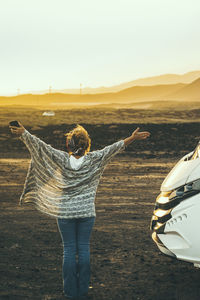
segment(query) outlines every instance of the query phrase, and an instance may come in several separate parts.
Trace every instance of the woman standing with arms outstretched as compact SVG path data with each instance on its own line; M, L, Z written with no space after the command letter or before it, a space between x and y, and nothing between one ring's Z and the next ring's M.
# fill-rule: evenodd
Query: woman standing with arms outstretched
M31 161L25 183L23 192L20 199L20 204L27 203L34 203L36 207L40 211L56 218L63 245L63 279L64 293L67 299L87 299L90 277L90 237L96 216L95 209L95 197L100 178L104 170L110 159L126 146L136 140L146 139L150 134L149 132L140 132L138 127L131 136L123 140L118 141L100 150L90 152L91 141L87 132L80 124L66 135L66 142L67 152L55 149L30 133L19 123L19 127L15 126L10 126L11 132L19 136L29 150L31 157Z

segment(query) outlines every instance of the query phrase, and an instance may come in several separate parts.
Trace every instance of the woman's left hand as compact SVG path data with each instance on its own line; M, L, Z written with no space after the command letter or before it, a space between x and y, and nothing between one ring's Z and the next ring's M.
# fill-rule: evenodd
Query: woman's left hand
M140 130L139 126L132 134L133 141L134 140L140 140L145 139L150 136L150 132L146 131L142 132L138 131Z
M124 140L125 146L126 146L130 144L135 140L141 140L145 139L150 136L150 133L148 131L140 132L139 133L140 128L139 127L134 131L133 131L132 135L127 138Z

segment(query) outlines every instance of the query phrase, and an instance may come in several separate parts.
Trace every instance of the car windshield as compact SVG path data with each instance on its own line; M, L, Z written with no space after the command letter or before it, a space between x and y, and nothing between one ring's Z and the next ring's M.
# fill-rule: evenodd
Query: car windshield
M196 147L193 152L192 152L187 155L186 156L184 160L185 161L196 160L194 159L200 158L200 141L199 141Z
M192 160L200 157L200 142L199 142L196 147L190 159Z

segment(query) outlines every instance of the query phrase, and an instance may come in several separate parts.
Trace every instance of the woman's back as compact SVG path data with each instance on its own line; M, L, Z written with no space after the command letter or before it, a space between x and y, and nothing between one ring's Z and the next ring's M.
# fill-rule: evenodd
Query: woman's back
M67 218L79 218L95 216L95 205L94 205L96 193L100 178L106 165L109 161L111 157L124 148L124 141L120 141L108 146L101 150L90 152L78 159L64 151L57 150L50 146L31 134L27 131L25 131L21 138L28 148L32 158L23 193L20 200L21 203L34 203L39 210L45 213L56 217Z

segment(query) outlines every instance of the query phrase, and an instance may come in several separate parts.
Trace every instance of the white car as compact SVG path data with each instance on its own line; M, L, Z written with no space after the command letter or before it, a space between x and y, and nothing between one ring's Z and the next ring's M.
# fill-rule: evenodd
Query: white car
M195 267L200 267L200 142L194 151L183 157L175 166L166 177L161 186L161 192L157 198L151 222L152 238L162 253L175 257L180 260L187 261L193 263Z

